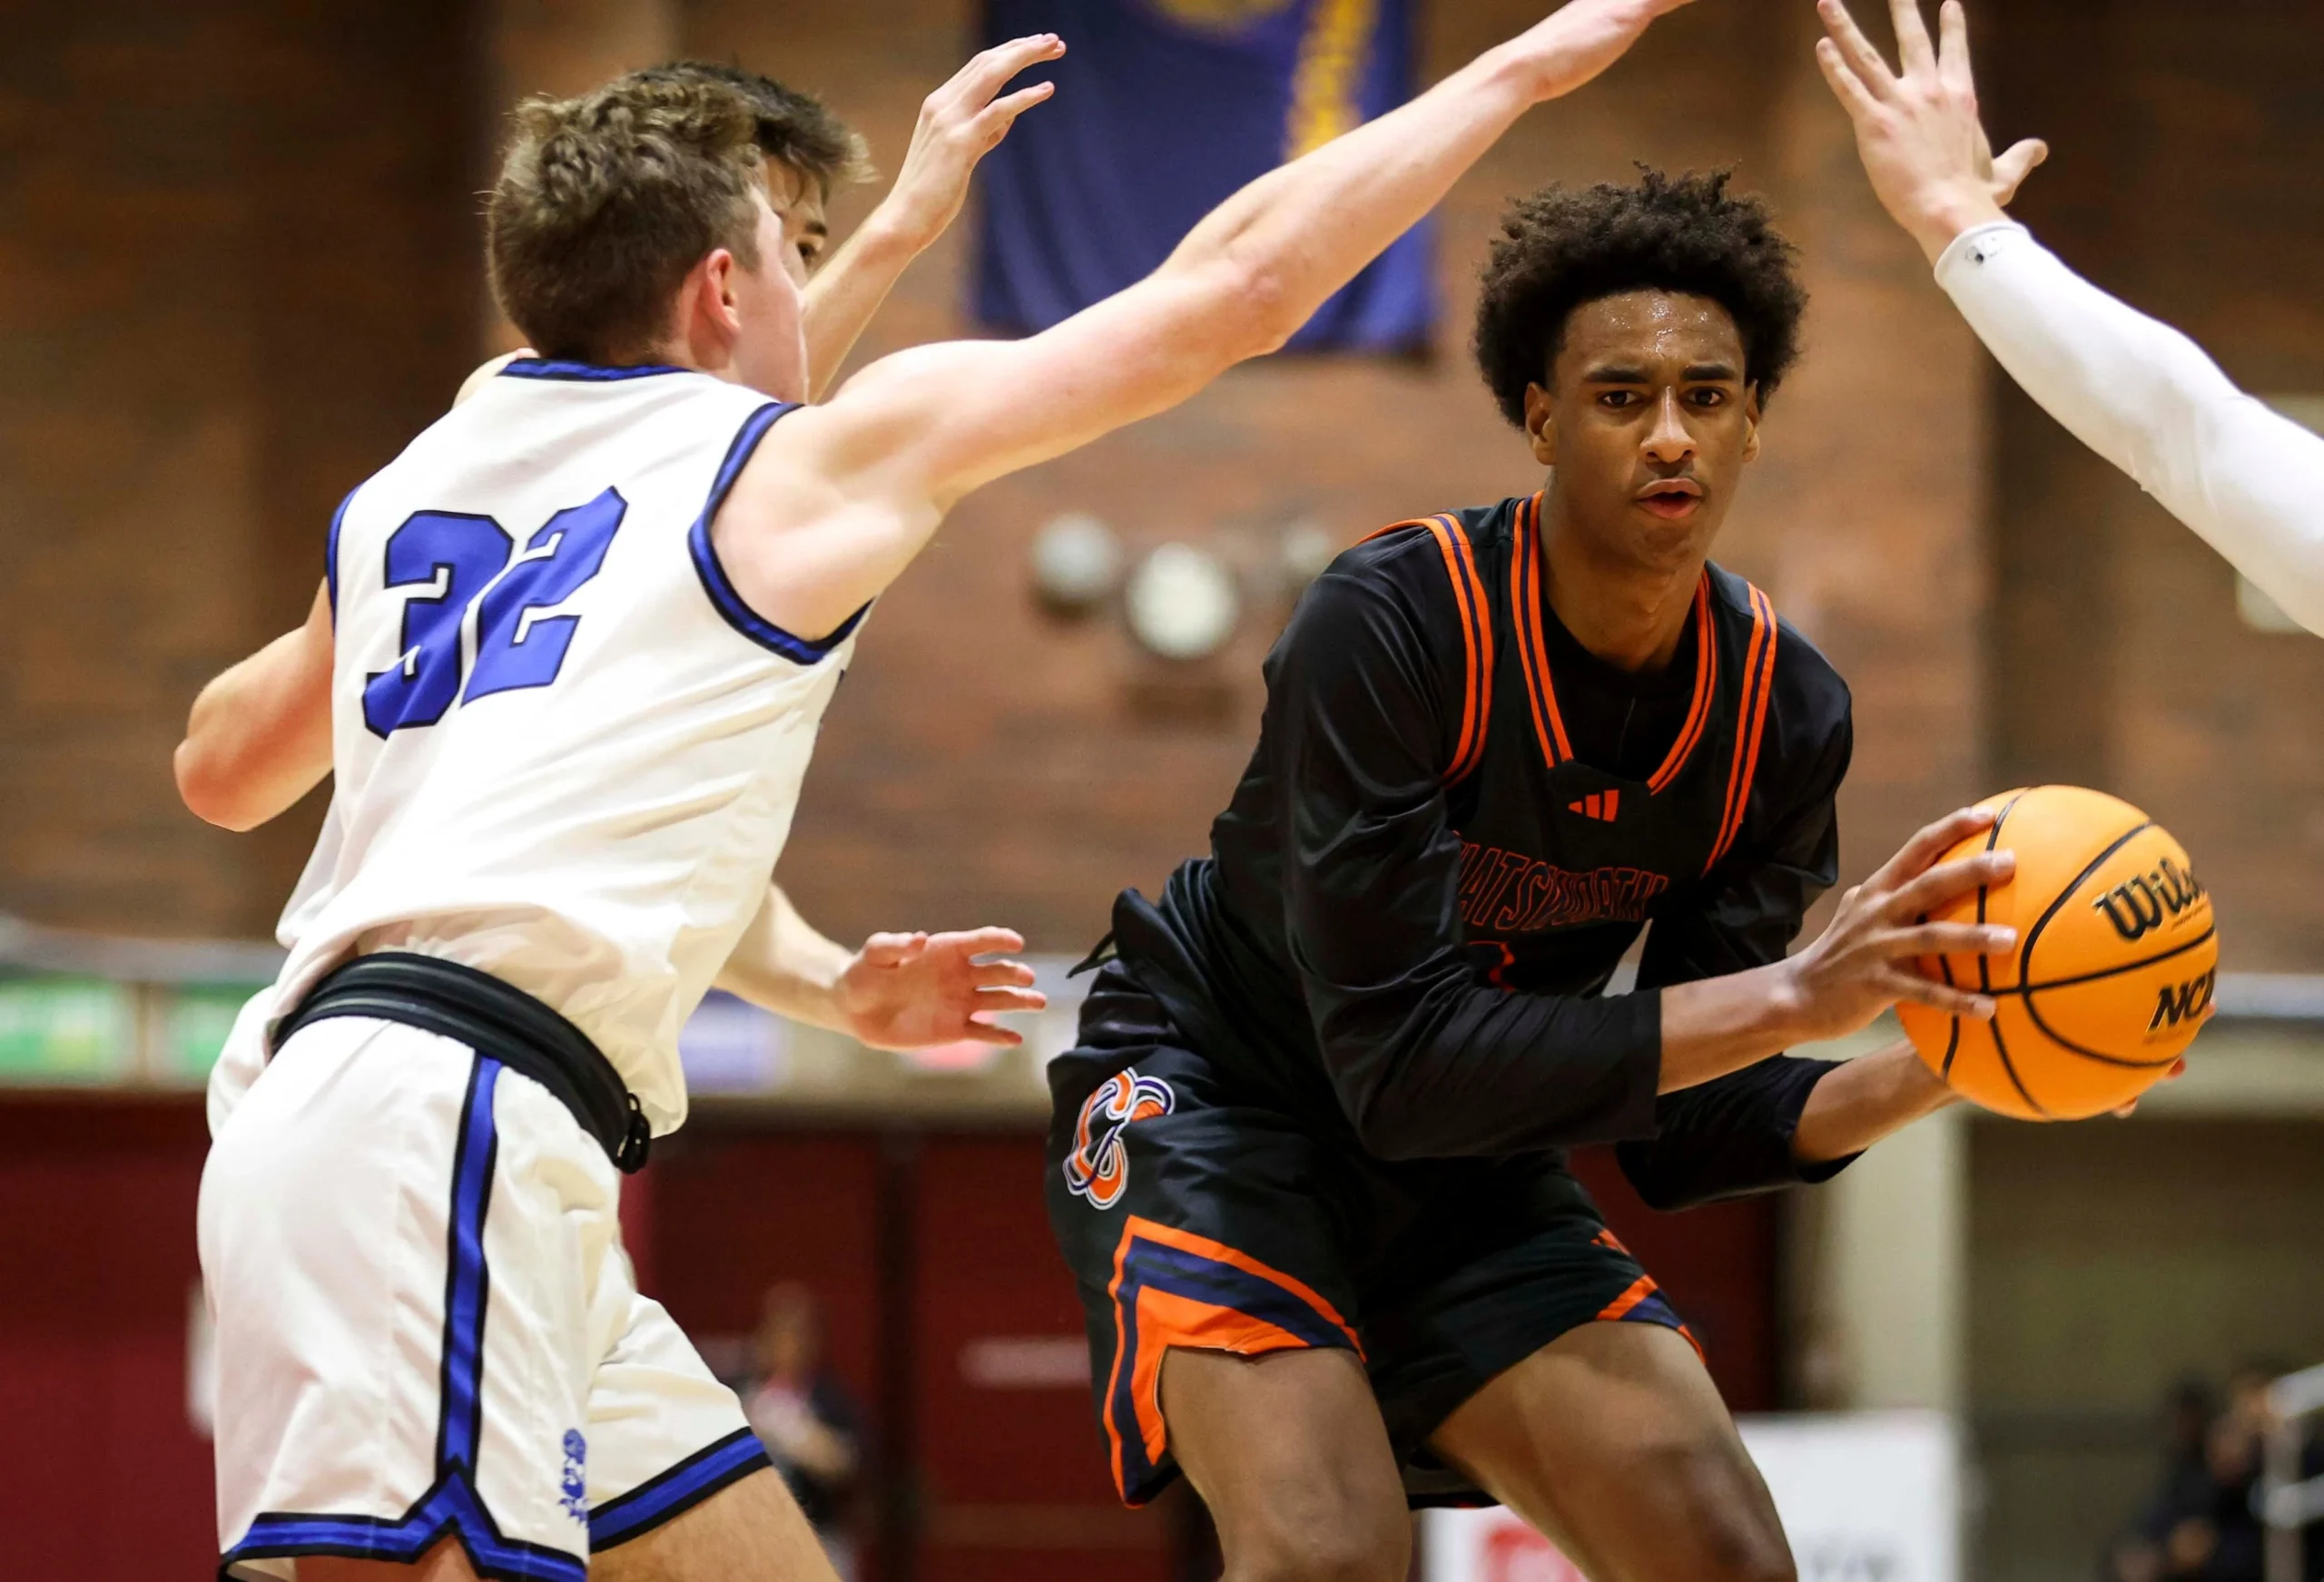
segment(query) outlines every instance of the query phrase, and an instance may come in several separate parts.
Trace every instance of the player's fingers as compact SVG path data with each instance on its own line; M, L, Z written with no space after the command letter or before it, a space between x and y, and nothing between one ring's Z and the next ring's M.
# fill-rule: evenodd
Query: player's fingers
M1830 39L1861 84L1875 100L1885 100L1892 95L1896 86L1895 76L1877 50L1872 45L1841 0L1818 0L1818 14Z
M1025 941L1021 934L1012 929L993 925L974 929L945 932L933 936L930 943L935 948L973 956L1017 952L1025 949Z
M1994 1013L1995 1003L1991 997L1903 971L1890 971L1884 985L1899 1000L1913 1001L1951 1014L1990 1019Z
M2009 927L1957 923L1925 923L1892 930L1882 937L1883 952L1893 958L1952 955L2003 955L2016 948L2016 929Z
M1045 1010L1049 1003L1046 995L1037 990L1016 987L981 988L974 997L978 1014L1037 1013Z
M1023 1044L1022 1035L1004 1027L971 1018L963 1027L960 1041L974 1042L1001 1047L1013 1047Z
M1836 96L1854 121L1865 121L1878 110L1878 103L1846 63L1838 47L1828 38L1817 40L1815 53L1818 66Z
M989 49L973 57L938 94L948 96L949 102L972 112L984 108L1011 78L1039 62L1059 58L1066 52L1064 43L1057 34L1042 34L1016 38Z
M1943 0L1939 14L1939 45L1936 64L1939 78L1949 89L1974 96L1974 85L1971 64L1965 11L1959 0Z
M2038 139L2023 140L1994 160L1994 177L1999 191L1996 194L1996 201L2005 207L2013 201L2020 185L2033 171L2046 160L2049 151L2045 142Z
M1889 0L1893 22L1897 39L1902 76L1932 76L1935 71L1935 55L1920 7L1920 0Z
M1945 903L1983 887L1990 887L2006 883L2014 873L2015 853L2004 850L1980 853L1937 865L1895 889L1883 911L1892 920L1914 919L1942 907Z
M925 944L926 935L915 933L876 933L867 938L860 953L863 960L869 965L884 968L897 966L917 954Z
M996 101L978 114L975 124L977 133L987 146L997 144L1007 133L1016 118L1025 111L1054 96L1055 84L1044 81L1018 91Z
M1953 846L1992 825L1994 814L1988 809L1973 807L1957 811L1919 830L1866 883L1875 891L1894 891L1929 870Z
M969 971L972 986L981 988L1029 988L1036 980L1034 970L1021 962L1011 960L973 963Z

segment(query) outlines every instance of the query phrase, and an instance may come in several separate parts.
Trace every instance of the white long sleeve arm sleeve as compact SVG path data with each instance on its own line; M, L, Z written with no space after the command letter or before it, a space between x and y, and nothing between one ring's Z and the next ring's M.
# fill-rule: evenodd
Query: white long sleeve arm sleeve
M2324 634L2324 439L2237 388L2204 352L2181 332L2136 311L2073 273L2020 225L1983 226L1957 237L1937 262L1937 280L2002 366L2034 400L2086 445L2131 477L2310 632Z

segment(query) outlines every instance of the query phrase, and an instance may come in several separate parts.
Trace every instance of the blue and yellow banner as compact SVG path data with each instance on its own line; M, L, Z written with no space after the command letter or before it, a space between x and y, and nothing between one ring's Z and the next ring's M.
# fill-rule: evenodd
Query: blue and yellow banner
M1036 70L1057 84L1057 97L1027 115L985 162L974 309L984 324L1017 333L1042 329L1148 274L1207 211L1246 182L1403 102L1412 93L1415 47L1413 0L986 0L986 42L1049 31L1066 38L1068 54ZM1324 306L1292 342L1292 349L1403 352L1426 349L1436 312L1431 245L1425 221Z

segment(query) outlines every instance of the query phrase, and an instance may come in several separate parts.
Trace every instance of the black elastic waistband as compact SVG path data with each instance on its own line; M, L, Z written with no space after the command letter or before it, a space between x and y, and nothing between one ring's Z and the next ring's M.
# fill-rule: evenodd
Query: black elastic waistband
M355 958L325 976L276 1027L273 1041L278 1049L305 1025L329 1018L359 1017L393 1021L456 1039L539 1083L560 1100L623 1173L635 1173L645 1164L651 1138L650 1125L615 1068L586 1035L550 1007L487 973L436 958L398 951Z

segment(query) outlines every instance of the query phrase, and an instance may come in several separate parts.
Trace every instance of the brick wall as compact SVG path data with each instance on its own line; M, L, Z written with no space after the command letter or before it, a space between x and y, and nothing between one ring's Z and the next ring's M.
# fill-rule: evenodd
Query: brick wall
M1463 355L1472 278L1503 197L1543 181L1623 178L1636 158L1675 167L1730 163L1777 202L1815 290L1807 360L1770 411L1765 456L1720 545L1847 673L1858 698L1859 758L1844 805L1846 867L1860 874L1923 817L2029 774L2096 780L2144 800L2201 853L2247 964L2297 958L2323 824L2312 717L2324 660L2309 640L2258 637L2235 625L2223 568L1996 385L1909 245L1878 214L1807 53L1811 21L1787 0L1724 0L1674 18L1600 84L1533 115L1454 192L1442 224L1445 333L1427 363L1283 362L1239 371L1183 409L971 498L879 610L832 717L784 875L832 930L1002 919L1063 950L1099 931L1109 896L1196 850L1247 752L1279 602L1252 607L1228 656L1189 685L1151 668L1108 618L1065 626L1034 612L1023 565L1030 535L1061 509L1097 509L1139 545L1183 536L1263 563L1288 522L1312 519L1345 542L1393 517L1532 487L1532 464L1493 412ZM209 832L177 809L166 762L192 692L216 666L300 615L332 501L438 409L485 332L472 208L497 101L663 48L742 60L828 94L895 167L920 99L969 52L972 0L653 0L289 7L275 0L206 0L202 5L28 15L0 69L0 905L58 921L165 932L262 931L297 868L313 810L256 839ZM2317 388L2324 305L2284 260L2324 229L2315 190L2275 178L2324 152L2312 84L2318 46L2256 4L2207 7L2199 25L2157 0L2113 0L2119 30L2088 30L2089 7L2046 0L1987 28L1998 114L2052 133L2061 152L2027 197L2027 214L2094 273L2188 324L2255 385ZM860 356L963 329L958 238L916 266ZM1429 57L1443 71L1531 18L1530 0L1434 5Z
M257 932L268 927L312 835L314 806L259 837L235 838L204 828L177 805L167 762L192 694L206 675L302 616L320 573L325 525L337 498L447 400L468 349L475 274L465 14L450 0L304 7L262 0L212 0L201 5L15 6L0 63L0 906L58 923L170 933Z
M1995 781L2078 780L2118 791L2167 823L2191 849L2218 899L2228 967L2311 971L2324 953L2324 913L2314 901L2324 862L2324 643L2247 629L2236 614L2231 569L2121 475L2092 457L1994 372L1996 466L1992 533L1998 595L1991 670ZM2020 216L2084 274L2196 337L2244 387L2267 394L2324 390L2324 298L2311 258L2324 229L2324 101L2312 89L2324 67L2324 34L2258 0L2188 9L2155 0L2049 0L2007 10L1994 38L1996 138L2043 134L2054 150L2019 202Z
M1626 179L1637 159L1677 168L1738 163L1742 184L1771 192L1804 246L1817 301L1810 359L1773 410L1765 461L1733 517L1721 555L1762 583L1853 679L1864 743L1846 811L1850 866L1867 868L1919 819L1975 791L1976 514L1982 496L1972 344L1870 201L1789 9L1768 3L1707 6L1659 32L1598 85L1533 115L1456 190L1443 212L1442 272L1448 310L1437 356L1425 365L1293 360L1240 370L1179 410L982 492L958 509L928 557L883 600L828 724L783 875L809 912L842 935L881 926L1009 921L1047 948L1077 949L1101 931L1112 893L1126 882L1153 889L1178 859L1197 850L1248 753L1260 699L1256 664L1281 622L1281 605L1251 609L1201 708L1156 706L1156 675L1110 619L1061 627L1033 612L1023 565L1031 534L1061 509L1095 509L1138 545L1187 537L1243 560L1263 560L1285 523L1313 519L1346 543L1397 517L1531 489L1540 478L1521 439L1500 421L1464 354L1474 277L1503 199L1548 180ZM891 168L920 97L966 54L970 7L958 0L882 0L784 11L713 2L689 13L687 48L742 58L827 94L858 120ZM949 244L909 275L869 350L959 330L961 248ZM1433 7L1430 43L1434 70L1449 69L1539 15L1516 0Z

